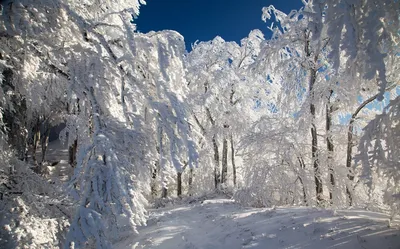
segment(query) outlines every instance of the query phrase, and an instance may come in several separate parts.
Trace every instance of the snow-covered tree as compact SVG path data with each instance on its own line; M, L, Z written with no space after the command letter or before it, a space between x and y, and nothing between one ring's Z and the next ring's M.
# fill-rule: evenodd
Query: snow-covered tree
M200 147L206 155L202 159L204 164L214 164L214 188L219 189L221 183L228 187L228 176L232 176L232 182L234 186L237 181L237 173L235 159L235 147L238 141L233 138L240 138L244 128L247 119L243 117L243 113L250 109L251 99L248 95L251 91L250 78L246 75L248 66L253 62L259 51L260 44L263 40L263 36L260 31L257 30L250 32L249 36L243 39L240 46L234 42L225 42L221 37L217 37L209 42L203 42L194 45L193 50L187 55L188 67L188 85L191 91L190 104L192 108L194 122L201 133L200 143ZM228 139L230 142L230 154L231 158L230 162L232 173L228 172ZM211 150L213 157L209 157ZM222 150L220 149L222 141Z
M399 156L400 132L399 121L400 96L396 96L384 109L383 112L375 117L364 129L364 134L363 134L359 144L359 148L360 154L356 156L356 160L361 161L362 167L362 178L365 179L369 186L372 195L374 194L375 190L374 186L378 180L381 180L381 184L387 185L384 189L385 193L384 201L391 207L392 213L392 218L400 212L400 202L399 193L400 193Z
M45 115L46 108L54 110L53 102L60 101L65 104L60 107L67 126L62 136L77 150L76 167L70 185L72 196L77 200L77 209L64 244L66 248L73 245L78 248L94 245L98 248L109 248L115 239L120 238L122 229L134 229L145 222L145 199L143 195L147 187L148 169L156 153L156 139L152 136L158 128L162 128L170 146L164 151L170 154L169 162L179 171L183 160L188 161L190 168L195 165L197 157L187 124L183 95L179 90L184 84L182 58L184 51L183 38L173 32L164 32L151 38L152 34L140 36L134 33L135 27L131 22L132 16L138 15L139 2L85 1L49 1L41 2L29 1L5 1L2 15L1 37L7 46L2 47L3 65L12 70L14 83L21 97L30 104L20 115L35 118ZM146 112L151 114L159 122L157 127L146 127ZM140 50L141 46L147 48L151 43L154 49ZM122 222L123 216L128 222Z

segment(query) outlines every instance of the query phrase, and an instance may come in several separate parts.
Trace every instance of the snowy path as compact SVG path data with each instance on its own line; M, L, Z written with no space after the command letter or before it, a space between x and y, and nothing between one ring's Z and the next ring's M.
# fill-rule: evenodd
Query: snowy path
M73 173L73 168L69 165L68 160L68 147L67 145L62 143L59 139L50 143L49 144L48 150L46 154L46 161L51 162L49 163L55 162L59 162L57 165L53 166L49 166L50 178L55 178L59 179L64 182L68 180L69 178Z
M360 249L400 249L400 229L388 228L387 223L388 217L383 214L365 211L338 211L320 210L309 208L248 209L242 208L228 199L214 199L191 205L153 210L148 221L148 226L139 229L139 234L117 244L115 248L127 249L150 248L176 249L183 248L225 249L244 248L268 248L272 249L279 248L310 248L321 249L325 248ZM399 228L399 221L395 225Z
M64 144L59 140L54 140L48 144L48 147L45 158L46 163L48 172L48 178L60 180L64 182L68 181L68 180L73 173L73 168L69 165L68 160L68 145ZM36 152L36 156L39 163L42 158L42 153L41 146L39 145ZM34 163L30 154L29 161L33 166ZM57 165L51 166L52 163L56 163Z

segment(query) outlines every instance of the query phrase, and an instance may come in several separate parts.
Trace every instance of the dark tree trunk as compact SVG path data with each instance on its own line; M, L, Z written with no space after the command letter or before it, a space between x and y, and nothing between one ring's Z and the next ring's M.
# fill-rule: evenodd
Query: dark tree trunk
M221 183L223 184L227 182L228 163L228 145L227 140L225 137L223 140L222 161L222 168Z
M323 188L321 179L321 175L319 166L318 153L319 155L318 147L318 143L317 132L315 122L315 107L313 103L313 97L311 99L310 109L312 117L311 129L312 143L312 159L314 170L314 177L315 181L316 193L317 201L320 202L323 200ZM313 76L311 77L313 83L315 80L315 72L316 71L312 70ZM313 96L315 94L311 93L312 95Z
M194 169L192 168L190 168L189 171L188 186L189 190L188 191L189 196L192 196L193 192L192 194L193 190L193 176L194 172L193 174Z
M177 196L180 197L181 197L182 193L182 172L177 172Z
M316 115L316 111L314 103L314 86L316 82L317 70L313 65L309 70L310 75L309 84L310 103L311 123L312 148L312 160L314 171L314 175L316 192L317 202L321 202L323 199L323 187L322 183L318 157L319 156L318 141L317 134L317 130L315 122ZM310 36L311 32L307 29L304 34L305 36L305 53L308 59L313 60L314 64L316 64L318 60L318 54L315 54L313 59L312 54L310 48Z
M235 158L235 154L233 138L232 134L230 134L230 138L231 152L231 159L233 175L233 183L236 188L236 171Z
M78 146L78 141L77 136L69 147L68 150L68 162L71 167L74 168L77 166L77 162L76 158ZM80 103L80 101L78 97L75 104L71 106L68 103L67 106L67 112L72 114L77 115L81 112ZM78 134L78 132L76 129L76 134ZM72 137L68 138L71 139L71 138Z
M233 178L233 182L235 188L236 186L236 172L235 155L234 144L232 132L230 134L230 139L231 155L231 159ZM232 85L229 101L231 106L235 106L239 101L239 99L234 100L235 91L234 89L234 85ZM238 66L239 69L245 58L244 56Z
M214 134L212 138L213 147L214 151L214 175L215 189L219 189L221 182L221 174L219 164L219 151L218 144L216 140L216 135ZM206 108L206 114L208 119L212 125L212 128L215 128L215 121L212 116L209 108L207 106Z
M40 123L38 119L35 125L34 124L33 133L34 133L33 140L32 157L34 165L36 166L38 165L37 158L37 149L39 145L40 139Z
M219 158L219 154L217 140L216 142L215 135L212 140L214 151L214 173L215 189L218 189L220 185L221 181L220 175Z
M166 187L163 187L162 190L162 198L167 198L168 194L168 191Z
M77 163L76 159L77 149L78 142L76 138L71 146L69 146L69 163L73 168L76 167Z
M41 143L42 157L41 159L42 165L44 161L45 163L46 154L48 146L49 140L50 130L50 126L47 124L45 124L45 129L43 135L41 139Z
M328 98L328 102L326 105L326 140L327 146L328 156L327 160L329 173L330 183L330 188L329 192L330 200L331 204L333 204L333 192L335 188L335 182L333 165L334 151L334 147L332 139L332 133L331 129L332 123L332 119L333 107L330 102L333 91L331 90Z

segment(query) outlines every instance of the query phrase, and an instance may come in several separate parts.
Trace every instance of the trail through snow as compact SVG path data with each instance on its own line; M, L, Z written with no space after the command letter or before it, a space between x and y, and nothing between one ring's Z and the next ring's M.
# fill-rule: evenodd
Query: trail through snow
M131 237L115 245L115 248L129 249L150 248L176 249L181 248L190 249L201 248L208 249L261 248L266 249L285 248L289 249L300 248L310 248L321 249L326 248L357 249L400 249L400 239L399 220L395 221L394 228L388 228L388 216L384 214L360 210L333 211L329 210L320 210L313 208L286 208L266 209L244 208L228 199L206 200L202 203L190 204L176 207L151 210L148 225L139 229L139 234Z

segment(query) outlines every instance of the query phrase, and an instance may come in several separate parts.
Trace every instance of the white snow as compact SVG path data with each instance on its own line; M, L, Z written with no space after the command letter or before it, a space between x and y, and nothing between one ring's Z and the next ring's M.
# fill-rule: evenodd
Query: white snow
M388 227L389 216L379 213L362 210L321 210L314 208L301 207L297 208L272 208L266 209L244 208L228 199L215 199L213 200L206 200L201 203L191 204L174 207L150 210L150 215L147 226L139 228L139 235L135 235L115 245L115 248L127 249L150 248L176 249L181 248L207 248L211 249L220 248L268 248L272 249L279 248L313 248L320 249L324 248L361 249L400 249L400 221L396 220Z

